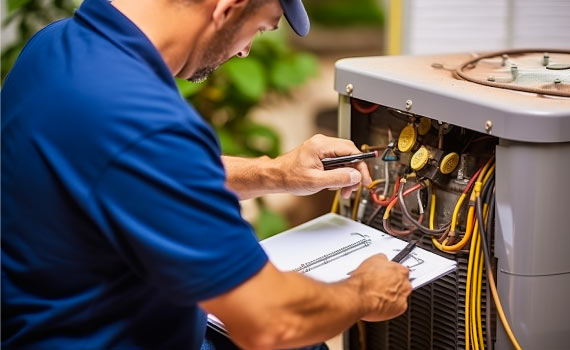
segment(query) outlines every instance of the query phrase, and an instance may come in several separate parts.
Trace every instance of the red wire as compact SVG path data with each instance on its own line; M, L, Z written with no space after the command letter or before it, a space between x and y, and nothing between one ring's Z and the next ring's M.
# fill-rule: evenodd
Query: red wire
M379 105L375 104L373 104L370 106L366 107L359 104L356 99L351 99L351 103L354 108L359 112L363 114L369 114L375 111L379 108Z
M482 170L484 166L483 166L474 174L468 183L463 193L464 194L466 195L469 191L473 184L477 178L479 174Z
M415 227L410 229L404 230L398 230L391 228L390 224L388 219L383 219L383 225L387 233L396 236L405 236L409 235L417 230ZM407 196L412 193L421 188L423 186L420 184L416 184L416 185L407 190L403 192L403 196ZM390 203L386 209L386 211L390 211L395 205L398 201L399 197L395 197L397 198L392 199ZM423 220L424 214L422 212L418 220L421 223Z
M399 189L400 183L400 178L399 175L396 179L396 183L395 183L393 195L389 199L385 200L380 200L374 190L373 190L369 192L372 200L378 205L381 206L386 206L395 198L397 198L397 194Z
M408 195L421 188L422 186L422 184L416 184L416 185L403 192L403 195L404 197ZM393 208L398 201L398 197L397 196L393 199L392 199L388 206L387 210L391 210L391 208Z

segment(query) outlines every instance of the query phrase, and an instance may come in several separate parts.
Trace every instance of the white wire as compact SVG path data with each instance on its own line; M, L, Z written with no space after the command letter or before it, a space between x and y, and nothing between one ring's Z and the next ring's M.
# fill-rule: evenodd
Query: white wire
M384 161L385 169L385 179L384 188L382 196L385 199L388 193L388 189L390 184L389 180L390 176L389 171L389 165L387 161Z
M422 204L420 194L421 191L419 189L417 192L416 190L418 203L419 209L419 213L422 214L424 213L423 205Z

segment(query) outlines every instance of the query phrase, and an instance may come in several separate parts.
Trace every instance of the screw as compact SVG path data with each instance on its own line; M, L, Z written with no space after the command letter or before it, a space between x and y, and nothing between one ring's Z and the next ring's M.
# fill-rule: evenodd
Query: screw
M489 133L490 133L493 126L493 124L491 120L487 120L485 123L485 130Z
M558 78L557 77L554 81L555 84L560 84L561 82L562 81Z
M487 79L487 81L491 82L495 82L495 77L491 76L488 76Z
M514 64L512 64L511 67L511 72L514 80L515 79L516 79L518 75L518 66Z
M352 96L353 90L354 89L353 85L349 83L350 84L347 84L345 89L347 94L350 96Z
M549 58L550 58L549 54L545 52L543 58L543 66L547 66L549 63Z
M412 100L408 99L407 101L406 99L405 106L406 110L410 110L412 106L413 103Z

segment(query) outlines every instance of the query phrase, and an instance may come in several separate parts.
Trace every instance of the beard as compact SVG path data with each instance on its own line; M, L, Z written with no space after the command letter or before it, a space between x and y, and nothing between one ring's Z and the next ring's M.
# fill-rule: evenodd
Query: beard
M212 40L212 44L207 47L195 72L186 80L196 83L200 83L206 80L211 73L221 65L230 59L228 53L228 49L233 41L238 30L238 25L234 24L223 28L218 32Z

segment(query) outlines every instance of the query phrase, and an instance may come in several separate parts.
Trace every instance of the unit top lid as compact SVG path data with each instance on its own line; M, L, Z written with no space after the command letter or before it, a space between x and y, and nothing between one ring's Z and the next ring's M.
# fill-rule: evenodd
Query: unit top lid
M454 71L475 57L471 53L434 56L389 56L340 59L335 66L335 90L346 95L348 83L352 85L350 96L397 109L406 110L406 101L412 100L410 112L486 133L485 125L491 120L492 127L489 133L495 136L512 140L532 142L570 142L570 97L564 97L517 91L483 85L463 80ZM556 69L570 62L570 54L558 53L548 53L548 62L543 62L544 53L535 53L525 56L517 55L479 60L476 65L469 66L462 71L478 80L507 84L516 81L522 86L550 89L570 94L570 69ZM512 64L516 67L513 73Z

